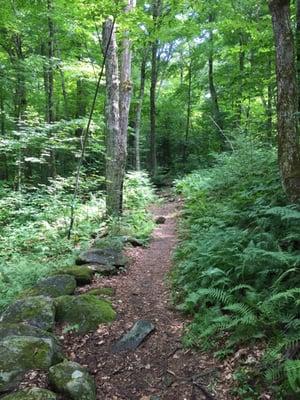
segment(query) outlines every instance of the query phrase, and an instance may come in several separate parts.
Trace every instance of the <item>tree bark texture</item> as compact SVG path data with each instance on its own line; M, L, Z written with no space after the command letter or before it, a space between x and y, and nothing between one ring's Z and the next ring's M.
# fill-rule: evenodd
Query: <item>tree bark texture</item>
M126 31L123 38L122 43L120 66L120 96L119 100L120 104L119 106L120 112L120 145L122 149L120 156L120 163L123 174L121 196L123 193L123 184L126 166L127 154L128 130L129 113L132 95L131 69L132 61L131 41L130 40L128 31ZM127 4L125 8L125 13L130 13L136 5L136 0L127 0ZM123 199L121 199L121 203L123 204Z
M269 5L272 16L273 28L275 40L276 54L276 67L278 96L277 103L278 133L278 156L282 182L287 194L291 201L299 201L300 197L300 153L298 135L298 120L297 116L298 108L298 100L295 59L294 39L291 27L290 14L290 0L271 0Z
M152 176L155 176L157 172L157 166L156 133L156 112L157 114L156 105L156 93L158 77L158 65L157 60L159 43L158 39L154 39L151 48L151 75L150 98L150 155L149 159L150 163L150 172ZM153 0L152 5L152 15L154 23L154 29L156 30L158 22L159 17L161 12L161 0Z
M300 90L300 0L296 0L296 49L297 69L297 77L298 97L298 112L300 112L300 94L299 96Z
M120 103L120 87L116 35L116 31L113 22L110 18L105 21L103 30L104 48L107 48L110 39L110 43L108 49L106 61L106 89L107 93L106 102L106 124L107 128L106 139L106 203L107 216L120 215L122 211L122 195L124 171L123 161L126 156L123 138L121 138L120 121L120 111L119 107Z
M138 102L136 111L135 128L135 167L138 172L141 169L140 150L140 139L141 119L143 102L145 89L146 71L146 59L147 61L146 50L141 62L140 75L140 86L139 91Z
M221 145L222 150L224 150L226 146L225 142L224 137L221 133L223 130L223 122L220 111L218 97L214 81L214 68L213 47L214 49L213 42L213 32L210 28L209 37L209 52L208 63L209 69L208 74L209 88L211 99L212 108L212 112L215 123L218 127L218 131L220 139ZM210 23L214 21L213 15L209 15L209 21Z
M188 70L188 86L187 101L186 122L185 136L185 140L183 148L183 163L187 162L188 154L188 145L190 129L190 125L192 106L191 108L192 102L192 58L189 63Z

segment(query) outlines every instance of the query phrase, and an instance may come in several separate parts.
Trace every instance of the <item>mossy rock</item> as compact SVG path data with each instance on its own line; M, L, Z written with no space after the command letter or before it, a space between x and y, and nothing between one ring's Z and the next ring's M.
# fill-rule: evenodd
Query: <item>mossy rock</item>
M96 264L113 266L118 267L125 267L128 262L127 257L123 255L122 251L112 248L92 248L80 254L77 259L76 262L77 265L88 264Z
M8 307L4 312L1 317L0 321L7 323L15 323L24 322L41 329L46 330L52 330L54 325L54 320L55 312L54 303L52 299L48 297L42 296L37 296L33 297L30 297L23 299L18 300L10 305Z
M57 353L61 353L61 346L58 340L55 335L51 333L32 326L28 324L22 323L0 323L0 342L9 337L14 336L26 336L40 338L49 339L53 340L55 346L55 350Z
M58 392L64 394L69 398L73 400L96 400L96 388L94 380L89 374L87 370L75 362L65 361L64 362L54 366L50 368L49 373L49 378L51 386Z
M27 292L33 296L40 295L48 296L53 298L60 297L60 296L73 294L75 290L77 285L76 280L71 274L67 275L67 274L58 274L39 280L35 286Z
M76 326L79 333L85 333L97 329L99 324L113 321L116 317L116 313L109 302L99 299L95 296L85 294L78 296L63 296L56 299L56 319L58 322L67 323L72 326Z
M14 389L23 377L25 372L32 369L37 369L48 370L50 366L54 365L62 360L62 354L58 352L56 343L53 339L47 338L41 338L26 336L11 336L4 339L0 343L0 392L5 392Z
M76 265L71 267L66 267L65 269L61 269L57 271L56 270L56 274L64 275L64 274L73 276L76 280L77 284L82 285L83 285L87 284L91 282L93 278L93 272L89 267L85 266L80 266Z
M1 400L56 400L57 398L56 394L50 391L44 389L36 388L29 388L31 389L26 389L13 393L10 394L1 398Z
M115 294L115 290L113 288L109 287L101 287L103 288L98 288L92 289L85 293L87 295L102 296L104 296L102 295L111 297Z

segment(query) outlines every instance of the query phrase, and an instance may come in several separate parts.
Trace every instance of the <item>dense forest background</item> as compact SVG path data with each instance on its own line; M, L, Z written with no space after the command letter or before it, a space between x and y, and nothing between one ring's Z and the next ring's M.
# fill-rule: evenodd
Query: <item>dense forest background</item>
M114 232L120 229L120 220L105 209L105 197L112 190L110 178L118 180L121 203L114 206L119 212L123 207L122 234L131 235L146 241L154 227L146 207L155 197L146 170L157 186L169 185L176 179L176 188L186 199L182 225L182 242L175 255L174 298L180 309L196 316L185 339L187 345L211 348L210 337L214 336L217 355L227 358L240 344L260 342L259 350L266 353L260 366L242 366L237 375L237 395L244 399L257 399L267 384L280 399L300 391L299 326L300 211L298 206L300 159L297 131L299 105L297 96L300 66L300 2L252 0L197 1L177 0L128 1L44 0L40 1L0 0L0 257L0 307L4 307L23 290L56 266L70 264L74 247L86 247L92 235L109 221ZM111 139L115 94L113 77L118 75L118 59L121 66L120 105L128 109L122 158L115 155ZM124 70L124 54L133 59ZM123 170L127 171L123 194Z

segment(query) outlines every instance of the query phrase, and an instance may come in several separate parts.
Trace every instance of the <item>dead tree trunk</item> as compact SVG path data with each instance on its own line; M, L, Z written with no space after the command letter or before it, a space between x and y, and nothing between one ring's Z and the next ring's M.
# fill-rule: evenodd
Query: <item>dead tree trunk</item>
M298 136L298 120L297 116L298 108L298 101L294 41L290 19L290 0L270 0L269 5L272 16L273 28L275 40L276 54L276 66L278 97L277 102L278 134L278 153L279 163L282 180L283 185L291 201L298 201L300 198L300 152Z

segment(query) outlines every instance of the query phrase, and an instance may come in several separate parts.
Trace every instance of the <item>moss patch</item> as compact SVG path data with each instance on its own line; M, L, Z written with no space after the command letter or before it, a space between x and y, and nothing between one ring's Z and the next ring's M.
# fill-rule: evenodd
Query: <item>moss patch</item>
M97 329L99 324L113 321L116 317L116 313L109 302L99 299L95 296L91 295L82 295L78 296L63 296L56 299L56 320L59 322L66 323L73 326L78 326L78 333L85 333Z
M74 265L76 266L67 267L63 269L60 269L54 273L57 273L55 274L66 275L64 274L73 276L76 280L78 284L82 285L87 284L91 282L93 278L93 272L89 267L83 266L78 266Z
M87 295L102 296L102 295L106 296L110 296L110 297L114 295L115 294L115 290L113 288L109 287L104 287L102 288L98 288L92 289L85 293Z
M24 390L13 393L1 398L1 400L56 400L57 398L56 394L47 390L38 388L32 388L30 389L24 389Z

